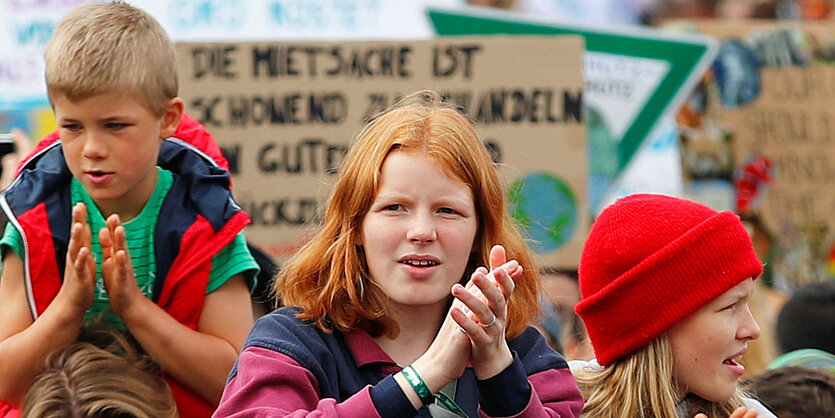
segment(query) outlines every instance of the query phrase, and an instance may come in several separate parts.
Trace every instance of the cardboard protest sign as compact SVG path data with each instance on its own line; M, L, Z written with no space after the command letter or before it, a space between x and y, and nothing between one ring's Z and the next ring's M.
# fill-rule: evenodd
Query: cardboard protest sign
M231 164L237 200L253 219L246 237L282 262L308 239L346 149L370 117L394 103L397 98L421 89L435 89L465 109L509 182L510 198L517 220L535 233L529 233L544 265L575 269L589 222L586 195L585 129L582 120L582 98L581 53L584 45L579 37L523 37L515 38L454 38L432 41L330 42L179 43L181 91L188 112L199 120L214 134Z
M835 257L835 131L835 30L831 25L807 23L745 22L701 21L694 24L700 32L717 37L722 43L710 82L704 83L707 93L705 111L698 115L702 125L712 125L722 137L729 139L733 157L736 204L741 212L755 211L786 253L777 263L778 267L784 261L795 266L782 269L792 280L803 281L826 277L826 259ZM835 277L835 263L828 274Z

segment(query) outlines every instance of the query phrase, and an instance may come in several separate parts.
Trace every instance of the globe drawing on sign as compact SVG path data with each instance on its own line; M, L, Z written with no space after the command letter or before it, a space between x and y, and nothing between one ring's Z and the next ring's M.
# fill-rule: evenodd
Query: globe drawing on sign
M568 241L574 233L577 226L579 217L577 201L572 191L563 181L548 173L542 172L534 172L521 177L512 183L509 190L509 201L511 215L521 230L533 250L538 253L546 253L558 249Z

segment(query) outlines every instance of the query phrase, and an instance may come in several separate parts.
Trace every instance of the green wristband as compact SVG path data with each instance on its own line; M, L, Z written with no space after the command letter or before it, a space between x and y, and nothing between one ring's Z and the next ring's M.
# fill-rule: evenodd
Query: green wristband
M424 405L428 405L433 403L435 398L425 383L415 370L410 366L405 366L401 372L404 376L410 385L416 392Z

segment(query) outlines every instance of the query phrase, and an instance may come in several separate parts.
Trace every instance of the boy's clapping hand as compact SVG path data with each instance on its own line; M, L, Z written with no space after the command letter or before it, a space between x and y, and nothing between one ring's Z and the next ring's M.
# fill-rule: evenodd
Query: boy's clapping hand
M72 221L70 237L66 259L66 265L63 282L59 293L67 302L75 307L83 314L93 303L95 291L96 271L96 263L92 254L91 243L91 231L86 219L87 212L86 207L83 203L77 203L72 209Z
M145 298L137 283L127 243L126 233L117 214L113 214L106 219L107 226L99 231L99 238L101 243L103 260L101 265L103 282L107 291L110 305L113 312L117 315L124 318L135 302Z

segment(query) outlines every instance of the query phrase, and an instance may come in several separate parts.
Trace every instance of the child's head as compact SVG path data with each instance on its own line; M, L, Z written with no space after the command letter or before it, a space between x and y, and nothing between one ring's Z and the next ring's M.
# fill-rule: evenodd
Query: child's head
M89 342L76 342L50 357L44 371L40 373L26 394L21 410L21 416L27 418L89 417L171 417L177 416L177 409L170 389L161 376L158 366L147 357L138 355L125 339L118 339L105 349Z
M143 11L122 3L102 4L84 4L75 9L60 22L46 48L46 79L50 98L59 128L63 153L70 171L80 182L105 216L118 212L126 222L136 216L152 194L157 182L156 168L161 140L173 135L179 123L184 104L177 94L175 51L166 34L155 19Z
M388 321L386 295L370 281L368 265L362 247L362 224L378 193L384 163L393 151L428 159L441 168L447 176L464 184L471 192L477 224L466 270L460 279L465 280L478 265L489 265L489 251L493 244L504 244L509 259L517 259L525 269L525 275L519 280L508 310L508 335L517 335L533 320L537 312L538 285L532 255L509 219L502 182L494 164L470 121L455 108L441 100L436 92L423 91L408 96L380 115L363 130L345 158L327 205L322 231L282 271L277 288L285 303L304 307L309 318L329 318L333 327L349 330L360 321L369 321L376 332L396 332L396 326ZM421 178L414 178L414 187L421 187Z
M823 282L807 284L796 289L790 298L781 309L778 316L776 329L778 342L781 352L785 353L801 349L816 349L835 354L835 281L831 280Z
M161 116L169 100L178 95L178 82L176 70L176 55L173 45L164 30L154 18L142 10L123 3L89 3L78 6L59 22L45 49L46 84L51 101L59 94L72 101L76 101L104 93L129 93L155 116Z
M825 370L813 368L790 366L766 371L742 383L744 389L766 405L778 416L782 418L828 417L835 416L835 373Z
M619 200L604 210L593 224L581 257L579 272L582 299L575 310L583 319L600 365L616 365L662 336L670 340L674 367L672 376L680 399L689 392L714 402L727 401L735 392L736 382L743 369L735 360L745 351L747 341L758 337L759 329L747 306L747 300L753 290L753 280L761 274L762 266L755 253L749 236L739 217L730 212L718 212L704 205L673 197L643 194L630 196Z

